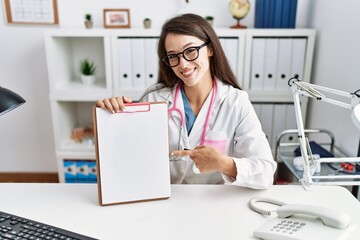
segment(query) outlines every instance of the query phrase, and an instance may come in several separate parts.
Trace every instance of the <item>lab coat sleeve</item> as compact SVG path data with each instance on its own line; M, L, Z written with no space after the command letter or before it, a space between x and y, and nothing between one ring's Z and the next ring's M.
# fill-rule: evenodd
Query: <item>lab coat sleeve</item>
M234 139L234 156L231 158L234 160L237 170L237 174L236 179L227 176L223 174L223 177L226 184L238 185L255 189L265 189L272 185L274 175L277 165L273 158L269 144L263 131L262 130L261 125L252 105L249 100L247 94L244 94L237 102L235 107L239 109L236 119L237 120Z

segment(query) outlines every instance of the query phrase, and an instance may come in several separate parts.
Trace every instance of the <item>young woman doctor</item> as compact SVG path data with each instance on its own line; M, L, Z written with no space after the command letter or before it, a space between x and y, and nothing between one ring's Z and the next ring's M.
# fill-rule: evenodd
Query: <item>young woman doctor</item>
M241 90L229 65L217 36L213 29L205 19L200 16L192 14L185 14L174 17L163 24L158 46L159 66L158 83L147 89L141 100L148 102L167 102L169 109L169 134L171 182L175 184L185 183L192 184L220 184L224 183L258 189L266 188L272 184L276 165L266 138L256 114L248 98L247 93ZM124 109L126 103L132 103L131 99L124 96L98 100L95 105L115 113Z

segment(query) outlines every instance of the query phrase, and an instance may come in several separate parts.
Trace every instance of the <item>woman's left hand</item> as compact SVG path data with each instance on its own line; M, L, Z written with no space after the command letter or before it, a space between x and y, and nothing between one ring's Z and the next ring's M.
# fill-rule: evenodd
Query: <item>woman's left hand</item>
M218 171L222 172L227 175L232 177L236 177L236 173L237 173L235 164L232 158L228 156L223 154L215 148L206 145L204 146L198 146L192 150L182 150L174 151L170 154L173 156L188 156L194 161L195 165L200 171L202 173Z

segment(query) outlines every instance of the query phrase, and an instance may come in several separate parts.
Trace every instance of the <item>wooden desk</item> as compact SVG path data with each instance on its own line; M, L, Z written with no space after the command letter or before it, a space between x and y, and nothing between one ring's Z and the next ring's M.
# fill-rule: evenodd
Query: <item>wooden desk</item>
M253 231L270 219L247 208L249 199L256 196L262 196L275 198L288 203L295 203L314 204L337 208L348 213L353 221L357 226L355 233L351 239L359 239L360 233L360 204L347 189L339 186L316 186L310 191L306 191L299 185L276 185L267 190L253 190L234 186L220 185L172 185L172 196L166 200L153 201L102 207L98 205L97 184L64 184L0 183L0 210L79 233L103 240L136 239L169 239L173 240L196 239L216 240L223 239L256 239L252 236Z

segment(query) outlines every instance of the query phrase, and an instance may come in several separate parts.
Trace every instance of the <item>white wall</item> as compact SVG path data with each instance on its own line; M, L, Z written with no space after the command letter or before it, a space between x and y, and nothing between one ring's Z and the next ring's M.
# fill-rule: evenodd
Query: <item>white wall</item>
M342 3L343 6L339 6L339 2L334 0L318 0L312 2L310 7L312 14L309 22L309 26L317 29L317 39L315 49L316 49L313 70L312 81L316 84L333 88L348 92L354 92L360 88L360 50L359 46L360 40L360 1L356 0L348 0ZM359 143L360 131L355 127L350 118L350 111L326 103L318 102L311 102L309 115L309 126L313 128L325 128L330 130L334 133L336 138L335 143L348 154L356 156Z
M95 23L95 27L103 27L102 8L129 8L132 27L142 27L142 20L146 17L152 18L154 27L160 27L164 20L178 13L189 11L203 15L213 15L215 18L214 27L227 27L236 23L228 11L229 0L189 0L190 4L186 4L185 0L154 0L150 1L138 0L124 0L120 1L106 0L84 0L78 1L58 0L60 26L11 25L7 24L4 11L4 1L1 1L0 22L0 85L13 90L23 96L28 101L23 106L7 114L0 117L0 171L42 172L56 171L56 163L50 111L48 83L43 35L43 30L70 27L83 28L83 15L88 12L92 13ZM357 72L355 68L359 65L355 58L360 56L359 54L353 54L359 40L359 35L354 39L349 39L353 29L358 29L360 1L352 0L347 2L348 8L342 8L342 12L338 14L338 7L335 0L298 0L297 27L314 27L319 30L318 55L315 60L315 69L316 81L320 80L327 84L341 78L341 85L332 85L336 87L347 87L343 90L353 90L355 84ZM241 23L253 28L255 0L251 0L251 10L249 14ZM320 120L324 114L316 107L311 119L312 125L322 124L324 120ZM339 132L340 139L347 139L347 135ZM345 32L345 37L338 36L338 32ZM348 144L337 141L340 146ZM355 134L348 130L345 134ZM342 75L345 70L346 78ZM340 29L334 27L340 25ZM330 76L331 81L326 79ZM329 61L333 56L337 56Z

